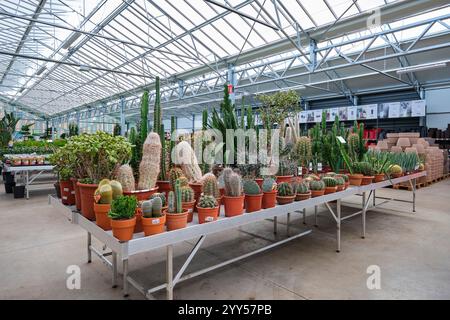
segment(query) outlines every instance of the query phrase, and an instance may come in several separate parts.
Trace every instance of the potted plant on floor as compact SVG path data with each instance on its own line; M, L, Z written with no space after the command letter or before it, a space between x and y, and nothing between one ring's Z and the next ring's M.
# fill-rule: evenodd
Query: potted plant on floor
M245 197L242 192L243 190L241 177L230 168L225 168L223 174L224 174L225 190L225 195L223 199L225 208L225 217L231 217L243 214L244 202Z
M310 185L311 194L313 198L317 197L322 196L325 194L325 187L326 187L324 182L320 180L321 181L314 181L310 182L309 187Z
M144 201L141 206L142 212L142 223L143 229L145 236L149 236L157 234L164 232L165 225L166 221L166 215L163 213L162 208L163 203L161 197L157 196L152 199L147 201Z
M111 230L111 220L108 215L111 208L112 201L123 195L122 194L122 187L119 182L115 181L110 181L105 179L100 182L98 187L94 194L94 209L96 224L100 227L105 230Z
M263 193L262 206L263 209L266 209L275 207L276 203L277 188L277 184L275 180L269 177L264 179L262 189Z
M114 237L115 237L120 241L128 241L132 239L135 226L136 220L135 214L138 201L136 197L132 196L120 196L112 202L110 211L108 215L111 220L111 225Z
M243 186L245 197L245 204L246 212L248 213L258 211L260 211L262 207L262 202L263 194L258 184L253 180L245 180Z
M322 178L322 180L325 184L325 195L335 193L337 190L337 184L336 179L330 176L326 176Z
M215 221L218 219L219 211L220 208L215 197L210 195L205 195L204 193L200 198L197 206L198 218L199 224L203 224L203 223Z
M278 193L276 198L278 203L278 204L283 205L288 204L293 202L296 197L296 192L293 187L291 183L284 182L278 185Z
M339 192L344 191L346 187L345 184L346 183L343 177L338 175L334 178L336 180L337 192Z
M307 200L311 198L311 192L309 189L309 184L305 182L301 182L303 183L298 184L296 190L296 196L295 201L300 201Z
M203 177L202 190L203 195L213 196L216 199L219 206L220 207L222 200L222 196L219 189L219 185L217 179L215 175L211 173L208 173Z
M167 230L170 231L187 227L188 215L189 213L187 209L182 209L181 189L179 180L175 185L175 191L170 191L168 197L168 209L164 212L166 216L166 220Z

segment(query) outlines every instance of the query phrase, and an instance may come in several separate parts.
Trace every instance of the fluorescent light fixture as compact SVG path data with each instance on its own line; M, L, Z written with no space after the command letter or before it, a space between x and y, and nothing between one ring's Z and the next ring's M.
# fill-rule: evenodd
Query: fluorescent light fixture
M70 36L67 40L62 47L62 48L67 50L81 35L81 34L82 33L76 32Z
M413 66L403 68L398 70L397 73L398 74L403 74L415 72L428 70L433 69L442 68L447 66L447 62L439 62L435 63L425 64Z
M83 72L87 72L91 71L91 68L88 66L84 65L80 65L79 67L79 71Z

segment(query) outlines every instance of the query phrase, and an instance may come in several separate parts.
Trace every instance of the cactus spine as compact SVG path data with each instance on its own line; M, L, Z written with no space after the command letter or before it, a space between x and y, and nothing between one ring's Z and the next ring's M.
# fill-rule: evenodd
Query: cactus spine
M322 180L325 184L326 187L336 187L337 185L336 179L332 178L334 177L324 177Z
M336 182L336 185L341 186L345 185L345 181L343 177L341 176L336 176L335 178Z
M243 186L244 193L247 195L257 195L261 194L261 190L258 184L253 180L245 180Z
M180 183L181 192L181 196L182 202L190 202L194 201L194 193L193 189L188 186L183 187L182 188Z
M175 185L175 212L177 213L181 213L183 212L182 203L182 197L180 183L178 180Z
M142 209L142 213L145 218L152 218L153 214L152 210L153 206L153 200L150 200L142 202L141 209Z
M169 159L171 159L173 150L174 150L175 146L175 132L177 128L176 127L176 117L172 116L171 119L171 124L170 135L171 139L170 140L169 155ZM172 161L170 161L170 166L172 166Z
M141 101L141 114L140 135L140 141L142 142L146 140L148 132L148 122L149 102L149 93L147 89L143 94Z
M161 117L160 96L160 79L157 75L155 82L155 96L154 115L153 128L153 132L158 133L160 132L161 124Z
M100 204L111 204L113 200L113 191L110 185L108 184L104 184L100 186L99 186L95 193L95 195L99 195L100 197L99 201L97 202Z
M232 197L238 197L242 195L242 180L240 176L236 173L232 173L229 178L228 188L226 183L225 187L225 191L227 196Z
M309 193L309 187L307 183L303 182L304 183L300 183L297 187L297 194L305 194Z
M220 194L219 187L217 179L214 174L210 173L207 173L203 178L203 183L202 190L205 195L214 196L212 197L219 198Z
M324 190L326 186L324 182L322 181L317 181L315 180L310 182L310 189L315 191L319 191Z
M174 191L170 191L168 195L168 212L171 213L175 213L175 195Z
M150 198L150 200L152 200L156 198L160 198L161 200L161 205L164 206L165 206L167 201L166 202L166 197L164 193L157 193L153 194Z
M161 181L165 181L167 176L166 173L166 146L165 131L164 126L162 123L160 129L161 149L161 163L160 168L161 166L160 173L160 179Z
M143 148L143 155L142 160L140 166L139 184L138 186L139 190L146 190L154 188L160 171L161 144L159 135L155 132L150 133L145 141Z
M183 172L180 168L176 167L174 167L170 169L169 174L169 178L172 189L173 190L174 190L176 181L180 178L183 177Z
M199 200L198 205L198 207L203 208L214 208L218 206L218 204L216 198L210 195L202 195Z
M278 187L278 195L283 197L288 196L292 196L294 195L294 191L292 185L286 182L282 182Z
M162 199L158 197L157 197L150 201L152 201L152 216L156 218L157 217L161 217L162 213Z
M308 166L312 158L312 148L311 139L308 137L301 137L297 140L294 151L296 157L298 161L301 166Z
M123 195L122 185L118 181L112 180L110 183L110 185L112 189L113 195L113 199L115 199Z
M125 164L127 165L120 166L117 173L117 180L122 186L123 191L132 192L130 191L135 191L135 181L134 177L133 170L130 165Z

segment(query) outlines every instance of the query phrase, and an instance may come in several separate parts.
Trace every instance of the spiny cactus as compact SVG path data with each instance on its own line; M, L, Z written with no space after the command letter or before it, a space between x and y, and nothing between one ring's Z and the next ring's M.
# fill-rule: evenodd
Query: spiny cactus
M141 207L142 213L145 218L152 218L153 216L153 200L149 200L142 202Z
M160 170L161 144L160 138L157 133L151 132L148 136L144 143L143 147L143 151L142 160L140 164L139 171L139 184L138 186L139 190L146 190L151 189L155 187Z
M162 213L162 199L158 197L157 197L150 201L152 201L152 217L156 218L157 217L161 217Z
M402 166L396 165L391 165L388 170L389 173L392 174L402 174L403 172L402 168L400 167Z
M150 200L152 200L156 198L160 198L161 200L161 204L163 207L166 206L166 198L165 193L154 193L150 198Z
M183 171L178 167L174 167L170 169L169 174L169 178L172 189L173 190L174 190L175 184L177 180L183 176Z
M124 191L128 192L135 191L135 181L134 177L133 170L130 165L126 164L118 168L116 180L122 185L123 192Z
M335 177L338 175L334 172L329 172L324 175L326 176L331 177Z
M284 182L278 185L278 196L286 197L287 196L292 196L295 194L293 188L291 184L286 182Z
M184 186L186 187L181 187L181 196L182 202L191 202L195 200L194 197L194 192L192 188L188 186Z
M309 185L310 186L310 190L319 191L321 191L325 189L326 187L325 183L323 181L319 181L313 180L315 181L311 181Z
M229 177L229 179L228 186L226 183L225 187L225 191L227 196L232 197L238 197L242 195L242 180L240 176L236 173L233 172Z
M215 175L211 173L208 173L203 177L202 192L206 195L212 196L216 198L220 198L220 194L219 187L217 179Z
M336 180L332 177L326 177L322 178L322 180L325 184L326 187L336 187L337 185L337 184Z
M369 162L357 162L353 164L353 170L355 174L362 174L365 176L373 176L375 172Z
M100 181L98 185L98 187L100 187L104 185L109 185L111 181L108 179L104 179Z
M181 213L183 212L182 203L182 193L179 180L175 184L175 212L177 213Z
M272 178L265 178L263 182L262 187L263 192L271 192L275 190L277 190L277 185L276 181Z
M222 173L224 185L225 190L230 188L230 178L233 173L234 173L232 169L228 167L224 169Z
M303 183L298 184L297 189L297 194L305 194L309 193L310 189L309 191L309 185L307 183L303 182Z
M312 145L311 140L309 137L303 136L298 139L295 146L294 151L295 157L301 166L308 166L312 158Z
M113 193L113 199L115 199L123 195L123 191L122 186L119 181L113 180L112 180L109 185L111 186Z
M243 185L244 193L247 195L257 195L261 194L261 190L258 184L253 180L245 180Z
M113 191L110 185L108 184L104 184L96 189L94 196L95 197L99 198L98 203L101 204L111 204L113 200Z
M199 167L197 158L194 151L188 142L182 141L175 147L176 159L177 163L176 164L180 165L184 175L188 178L190 182L196 182L200 181L202 177L202 173L200 167Z
M360 148L360 138L358 134L356 133L350 133L347 139L349 155L353 161L357 161L359 160Z
M175 213L176 209L175 208L175 195L174 191L170 191L168 195L168 212L171 213Z
M339 177L343 178L345 182L349 182L349 179L348 175L344 174L340 174Z
M218 205L217 201L215 197L210 195L202 195L199 200L198 205L198 207L203 208L214 208L218 206Z
M341 176L336 176L334 179L336 180L336 184L337 186L341 186L345 185L345 181L343 177Z

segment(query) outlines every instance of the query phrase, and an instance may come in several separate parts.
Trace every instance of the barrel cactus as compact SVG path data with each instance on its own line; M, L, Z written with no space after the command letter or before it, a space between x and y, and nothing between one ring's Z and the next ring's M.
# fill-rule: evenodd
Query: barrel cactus
M305 137L300 137L297 141L295 145L294 152L295 157L299 163L299 164L303 166L307 166L311 160L312 158L312 146L311 139L308 137L303 136Z
M216 198L214 196L208 195L203 194L200 198L198 203L198 207L203 208L216 208L218 205Z
M258 184L253 180L245 180L243 184L243 189L245 194L248 195L257 195L261 194L261 190Z
M108 184L103 184L102 186L98 187L96 191L95 190L94 198L97 199L97 203L102 204L111 204L113 200L113 191L110 185Z
M292 196L295 194L293 188L291 184L286 182L284 182L278 185L278 196L286 197L287 196Z
M134 177L133 170L130 165L126 164L119 167L117 174L116 180L121 184L123 191L129 192L134 191L135 191L135 181Z
M161 203L162 207L166 206L166 197L165 193L154 193L150 198L150 200L152 200L156 198L160 198L161 199Z
M178 167L174 167L170 169L169 174L169 178L172 190L174 190L175 184L176 181L183 176L183 171Z
M308 183L304 182L303 182L299 184L298 183L297 190L297 194L306 194L310 192Z
M217 179L215 175L211 173L207 173L203 178L202 190L205 195L209 195L219 199L220 195L219 187Z
M322 178L323 183L324 181L325 186L329 188L331 187L335 187L337 186L337 182L335 178L331 177L326 177Z
M316 180L312 181L311 181L309 185L310 186L310 190L317 191L321 191L325 189L326 187L325 183L323 181L319 181Z
M349 178L348 175L344 174L341 174L337 177L342 177L340 178L344 179L345 183L349 182Z
M154 188L156 184L159 175L160 169L161 147L161 143L159 135L153 132L148 135L148 136L143 145L143 153L141 162L139 168L139 179L138 190L146 190Z
M190 187L188 186L184 186L186 187L181 187L181 196L182 202L191 202L195 200L194 197L194 190Z
M275 190L277 190L277 185L276 181L272 178L265 178L263 182L262 187L263 192L271 192Z
M104 185L109 185L111 181L108 179L103 179L99 182L98 186L100 187Z
M336 176L334 179L336 180L336 184L337 186L341 186L345 185L345 181L343 177L341 176Z
M399 175L403 173L403 171L401 167L402 166L396 165L391 165L388 170L389 173L392 174Z
M229 177L228 184L226 182L225 187L225 191L227 196L232 197L238 197L242 195L242 180L241 178L238 174L233 172Z

